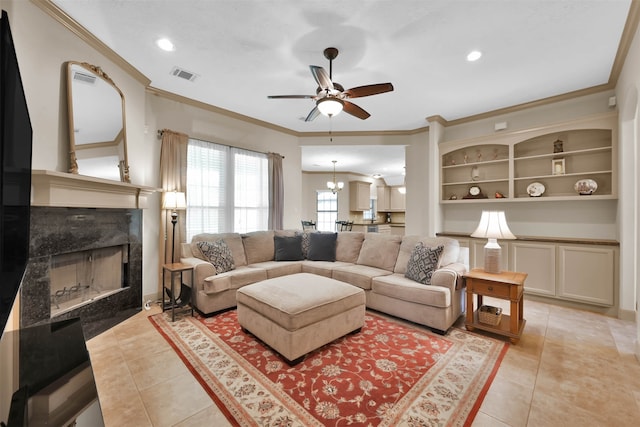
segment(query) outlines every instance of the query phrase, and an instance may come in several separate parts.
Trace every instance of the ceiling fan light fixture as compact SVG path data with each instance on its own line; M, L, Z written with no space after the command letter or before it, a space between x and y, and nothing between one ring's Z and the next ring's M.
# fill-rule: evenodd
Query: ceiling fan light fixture
M332 117L340 113L344 107L344 103L341 99L330 96L327 96L317 101L316 105L319 111L324 115L328 117Z

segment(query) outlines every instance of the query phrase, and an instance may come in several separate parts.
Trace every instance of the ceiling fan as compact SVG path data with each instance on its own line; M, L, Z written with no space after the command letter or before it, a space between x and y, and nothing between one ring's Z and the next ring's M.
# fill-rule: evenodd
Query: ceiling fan
M332 61L337 57L339 52L337 48L329 47L324 50L324 55L329 61L329 73L321 66L310 65L311 72L318 85L316 91L316 95L276 95L268 96L269 99L315 99L316 105L304 120L308 122L313 120L321 113L329 117L331 117L343 110L347 113L363 120L369 118L370 114L360 107L348 101L348 99L369 96L389 92L394 90L392 83L383 83L360 86L345 90L341 84L332 81Z

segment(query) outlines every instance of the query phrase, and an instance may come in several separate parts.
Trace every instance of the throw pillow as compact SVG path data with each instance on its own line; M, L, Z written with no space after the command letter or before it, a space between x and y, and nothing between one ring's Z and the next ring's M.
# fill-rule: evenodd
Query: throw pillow
M302 236L282 236L274 235L275 253L275 261L297 261L303 259L302 248Z
M336 247L337 233L309 233L309 249L307 259L315 261L330 261L334 262L336 259Z
M431 285L431 278L438 265L439 260L444 248L442 245L435 247L430 247L426 246L420 241L414 248L410 256L407 266L405 277L426 285Z
M297 235L301 236L302 241L301 242L302 254L304 259L308 259L309 243L309 235L313 232L306 231L302 231L304 232L296 232L296 236Z
M217 274L220 274L234 269L235 267L231 250L224 240L220 239L212 242L205 241L196 243L198 247L207 260L213 264Z

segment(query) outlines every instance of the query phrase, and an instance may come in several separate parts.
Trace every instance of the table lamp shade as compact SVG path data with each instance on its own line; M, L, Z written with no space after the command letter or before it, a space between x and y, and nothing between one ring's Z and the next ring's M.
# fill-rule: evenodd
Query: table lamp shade
M485 251L484 268L485 272L490 273L500 273L501 249L496 239L515 239L516 237L510 230L507 224L504 211L483 211L478 227L471 235L471 237L482 238L487 238L488 242L484 247Z

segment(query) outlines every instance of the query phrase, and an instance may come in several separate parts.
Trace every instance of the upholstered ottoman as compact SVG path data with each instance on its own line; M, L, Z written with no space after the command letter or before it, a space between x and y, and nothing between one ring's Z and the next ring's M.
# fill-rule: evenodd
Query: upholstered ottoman
M291 364L299 363L305 354L351 332L359 330L364 324L365 310L365 295L362 289L333 279L308 273L299 273L266 280L240 288L237 292L237 314L240 325L282 355Z

